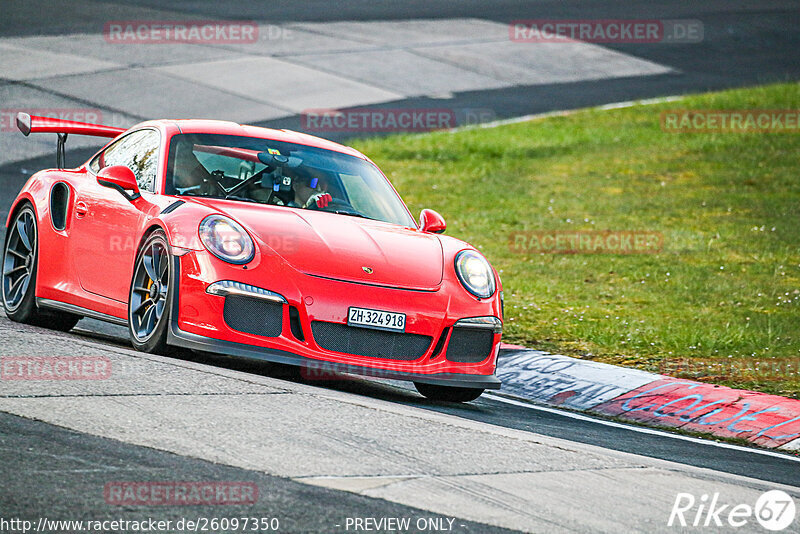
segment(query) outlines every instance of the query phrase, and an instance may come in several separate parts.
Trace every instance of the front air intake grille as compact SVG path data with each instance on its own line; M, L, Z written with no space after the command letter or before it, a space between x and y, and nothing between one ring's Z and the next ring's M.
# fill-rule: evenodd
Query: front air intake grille
M423 335L392 332L354 327L342 324L318 321L313 321L311 326L314 338L318 345L324 349L331 351L368 357L386 359L412 361L420 358L426 353L432 342L432 337Z
M463 328L457 327L454 328L447 348L446 357L449 361L461 363L477 363L486 360L490 355L493 346L494 334L491 330L474 328Z
M230 295L225 298L224 313L225 322L232 329L249 334L265 337L277 337L281 335L283 319L283 304L256 298L234 295Z

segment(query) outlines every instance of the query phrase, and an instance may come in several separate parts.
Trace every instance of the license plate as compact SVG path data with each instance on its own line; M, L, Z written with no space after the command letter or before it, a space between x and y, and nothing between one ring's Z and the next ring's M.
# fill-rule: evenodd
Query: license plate
M366 309L354 307L350 307L348 314L348 326L352 326L370 328L400 332L405 332L406 315L402 313L389 312L385 311Z

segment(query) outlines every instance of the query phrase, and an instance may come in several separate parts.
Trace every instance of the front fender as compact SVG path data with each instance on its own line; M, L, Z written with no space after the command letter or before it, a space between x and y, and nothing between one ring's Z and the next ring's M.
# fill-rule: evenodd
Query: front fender
M169 243L172 247L195 251L206 250L200 240L198 230L200 222L206 217L217 212L210 208L191 202L185 202L167 213L163 213L150 221L151 224L160 226L166 232ZM175 202L184 202L179 200Z
M150 229L154 225L161 227L166 233L171 247L191 251L207 251L202 243L199 236L199 227L202 221L210 215L218 214L229 217L230 216L216 209L189 201L185 202L173 210L162 214L150 221ZM263 259L283 263L280 254L276 249L276 244L267 242L260 236L249 230L248 231L255 244L255 254L253 259L245 268L253 269L259 266ZM149 232L149 228L143 235L143 240Z

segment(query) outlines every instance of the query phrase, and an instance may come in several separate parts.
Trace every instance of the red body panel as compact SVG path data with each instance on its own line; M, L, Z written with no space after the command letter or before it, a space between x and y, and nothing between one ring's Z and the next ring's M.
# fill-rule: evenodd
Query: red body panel
M196 197L175 197L163 195L169 137L178 133L200 132L250 136L304 144L366 158L353 149L300 133L265 129L217 121L164 121L147 122L130 129L155 128L161 133L160 164L155 193L142 192L141 198L130 201L117 191L99 185L88 164L73 170L44 170L31 177L12 207L9 222L20 202L32 202L38 215L39 261L36 297L72 305L115 318L127 320L127 300L136 254L147 233L154 228L164 229L180 267L176 324L182 331L208 339L284 351L313 360L397 371L419 376L444 373L491 376L494 372L501 334L495 334L492 350L481 363L456 363L445 359L447 344L439 348L437 357L431 357L444 330L464 318L488 316L502 319L500 279L495 275L498 290L489 299L479 300L464 289L455 274L454 259L458 252L472 247L456 239L386 223L323 212ZM429 335L433 340L426 354L415 361L379 359L322 350L313 339L311 321L346 323L349 306L406 313L406 333ZM228 327L223 316L225 297L205 293L211 283L228 279L278 293L289 302L283 306L284 329L281 337L267 338L240 332ZM223 214L239 222L253 237L256 247L254 259L245 266L228 264L206 251L198 236L199 223L210 214ZM66 183L70 190L66 229L57 231L50 219L49 192L56 182ZM300 341L290 334L289 305L297 308L306 341ZM180 200L184 204L163 216L163 209Z
M205 204L243 224L253 237L259 239L300 272L331 278L388 286L432 291L439 287L442 281L443 259L441 243L435 235L381 222L340 216L326 212L249 204L233 201L205 199L194 200ZM364 265L374 270L371 274L365 274Z

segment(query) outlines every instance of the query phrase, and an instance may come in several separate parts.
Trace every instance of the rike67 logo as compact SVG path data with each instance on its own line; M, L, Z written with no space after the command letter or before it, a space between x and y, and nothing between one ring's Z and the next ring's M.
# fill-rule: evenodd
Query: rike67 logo
M762 527L769 531L783 531L793 524L796 514L795 503L791 496L780 490L771 490L760 495L753 506L746 503L733 504L721 502L719 492L712 495L704 494L698 498L690 493L678 493L669 517L668 526L685 527L726 527L739 528L752 523L753 519Z

